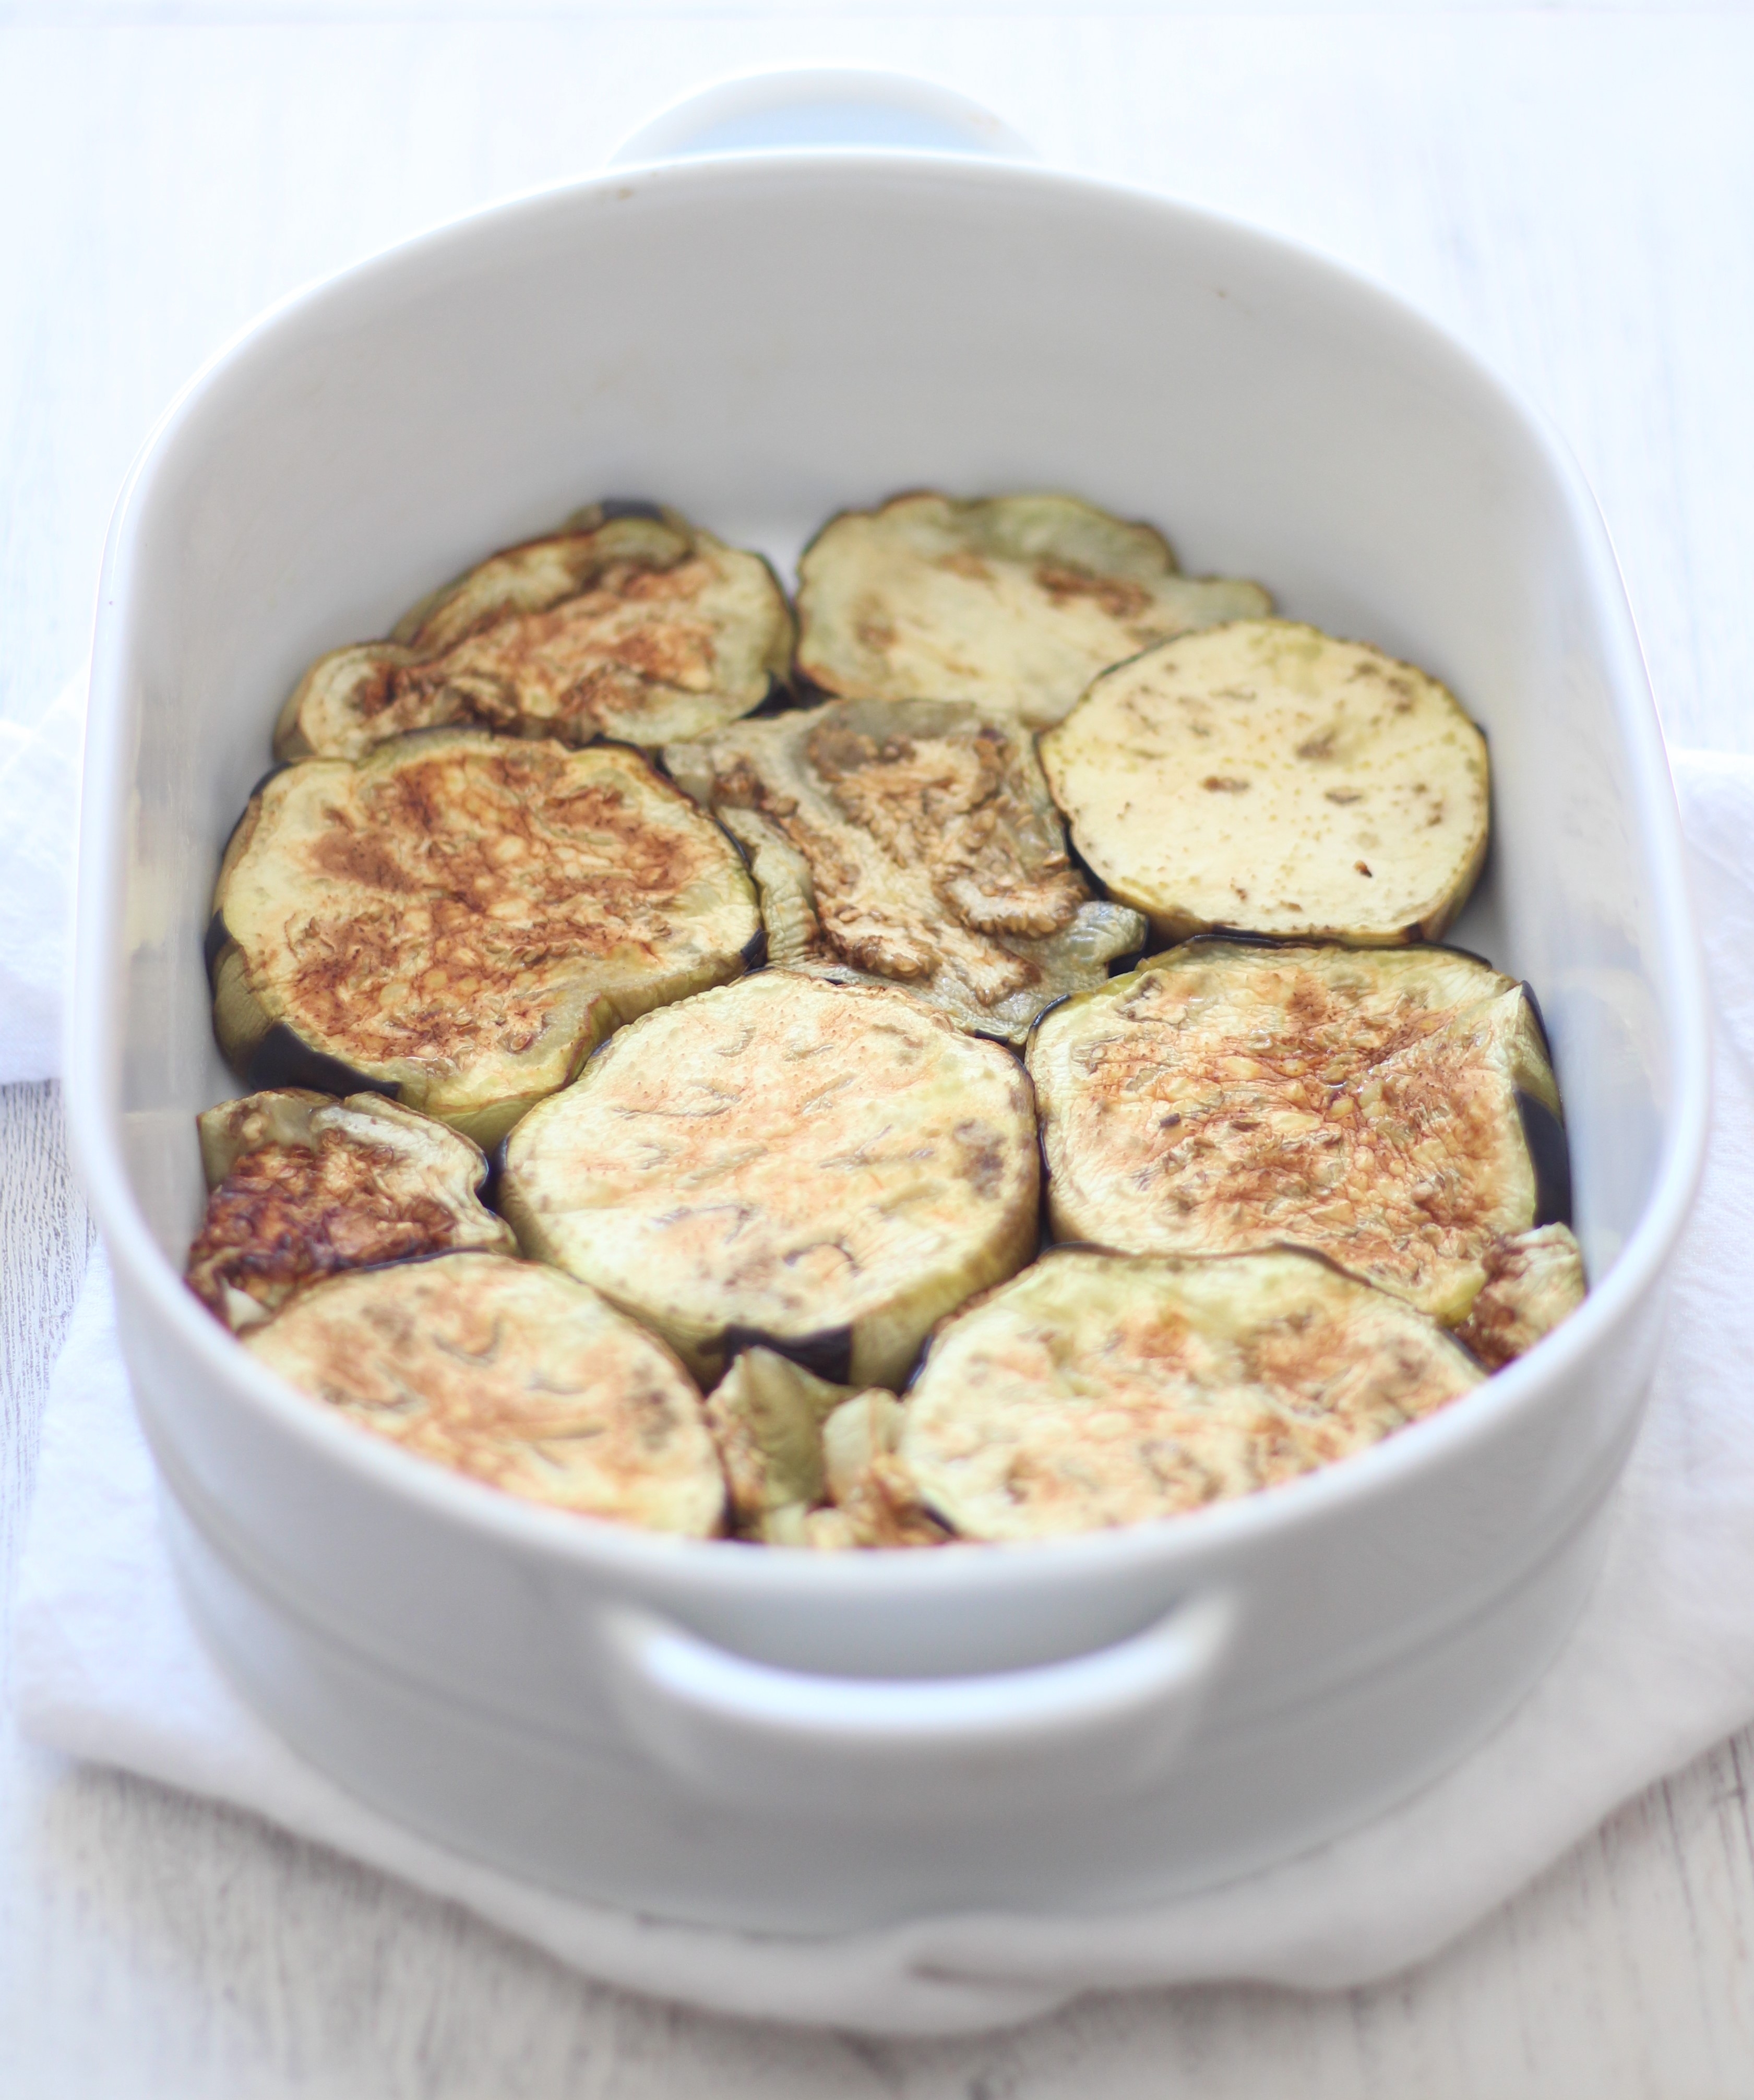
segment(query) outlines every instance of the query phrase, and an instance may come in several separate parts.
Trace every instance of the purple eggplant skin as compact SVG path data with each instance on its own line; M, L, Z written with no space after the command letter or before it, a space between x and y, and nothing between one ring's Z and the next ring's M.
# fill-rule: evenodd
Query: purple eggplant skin
M759 1347L784 1357L831 1383L847 1384L850 1375L853 1342L852 1328L844 1326L791 1338L778 1337L755 1327L734 1324L723 1332L724 1359L727 1367L742 1351Z
M1535 1171L1536 1185L1535 1226L1573 1224L1573 1185L1568 1137L1563 1120L1544 1102L1519 1088L1516 1098L1525 1141Z
M393 1100L400 1099L400 1089L395 1083L366 1075L341 1060L312 1048L285 1022L276 1022L267 1031L250 1057L245 1078L251 1092L303 1087L341 1096L367 1092Z

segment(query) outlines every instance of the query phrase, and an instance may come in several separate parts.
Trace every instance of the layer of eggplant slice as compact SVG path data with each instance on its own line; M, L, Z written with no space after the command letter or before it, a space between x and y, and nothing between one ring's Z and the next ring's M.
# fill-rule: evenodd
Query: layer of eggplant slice
M1144 911L1163 941L1216 927L1374 945L1438 938L1462 907L1483 866L1488 834L1488 764L1485 739L1444 686L1412 666L1296 622L1253 619L1170 642L1105 673L1041 745L1041 762L1080 851L1115 896Z
M1456 1335L1489 1369L1498 1369L1525 1352L1581 1305L1588 1290L1582 1250L1568 1225L1556 1222L1500 1238L1487 1249L1482 1261L1486 1280Z
M722 1530L726 1487L697 1391L669 1350L585 1287L558 1272L497 1254L462 1252L329 1278L301 1292L273 1319L243 1335L245 1348L298 1389L404 1449L527 1501L645 1529L704 1538Z
M763 558L727 545L674 512L653 506L603 505L578 514L561 532L501 550L413 609L387 639L335 649L312 664L286 702L276 730L275 755L287 761L315 756L357 758L386 739L422 728L453 724L585 744L601 735L648 747L699 734L754 709L789 676L795 628L784 593Z
M515 1255L517 1244L510 1228L479 1200L488 1170L481 1149L466 1136L381 1096L360 1093L341 1101L310 1089L260 1092L207 1110L197 1120L210 1193L202 1223L189 1251L187 1277L196 1295L235 1332L266 1320L301 1287L333 1273L466 1249Z
M970 1294L1015 1272L1036 1247L1040 1170L1030 1087L1019 1061L998 1045L978 1040L907 994L771 968L644 1018L613 1039L567 1092L531 1113L506 1143L498 1200L527 1254L563 1266L666 1338L705 1388L744 1347L765 1345L835 1383L895 1386L905 1376L932 1322Z
M928 491L899 496L873 511L847 511L832 519L806 550L799 565L799 669L824 690L850 698L893 701L922 697L974 701L1039 729L1061 720L1100 671L1174 634L1268 612L1271 600L1257 583L1182 576L1169 543L1151 526L1120 520L1077 498L1051 492L961 501Z
M1487 1279L1486 1257L1499 1240L1554 1220L1567 1197L1560 1100L1535 1012L1522 986L1476 959L1442 948L1380 950L1238 943L1214 938L1186 943L1045 1015L1027 1052L1040 1114L1053 1233L1133 1253L1221 1254L1288 1242L1315 1249L1448 1325L1464 1318Z
M228 849L216 888L210 953L218 1041L246 1083L388 1092L491 1146L532 1103L563 1085L612 1029L652 1008L736 976L763 952L758 903L738 848L714 822L634 750L607 743L575 752L551 741L515 742L471 731L437 730L379 747L360 762L311 760L272 774L253 799Z
M772 963L853 973L867 982L900 982L972 1031L1020 1043L1041 1009L1063 994L1103 982L1110 964L1143 947L1146 922L1132 909L1096 898L1068 858L1063 829L1027 734L964 704L850 701L735 725L709 737L666 748L663 760L672 777L718 816L750 853Z
M828 1549L939 1545L948 1534L925 1510L895 1452L903 1410L894 1394L877 1387L860 1392L825 1380L770 1349L757 1347L744 1349L707 1401L706 1410L729 1485L732 1526L737 1536L752 1542Z
M1408 1305L1305 1253L1282 1249L1226 1258L1129 1257L1102 1250L1054 1250L1023 1274L944 1322L904 1405L899 1450L929 1507L966 1538L1020 1542L1168 1517L1286 1481L1370 1445L1473 1389L1486 1374L1447 1333Z

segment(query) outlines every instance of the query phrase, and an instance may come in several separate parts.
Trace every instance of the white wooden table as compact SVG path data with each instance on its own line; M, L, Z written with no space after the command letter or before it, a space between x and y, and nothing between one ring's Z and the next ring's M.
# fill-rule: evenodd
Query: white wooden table
M714 73L769 62L868 62L927 71L987 102L1058 161L1155 186L1278 228L1353 261L1472 342L1550 412L1580 455L1616 538L1671 739L1754 750L1754 17L1641 7L1203 14L1167 9L859 11L796 0L542 6L495 22L433 0L29 5L0 9L0 713L23 708L68 675L82 651L107 509L151 420L205 354L281 292L434 219L592 166L648 110ZM1457 1947L1409 1976L1342 1997L1228 1988L1091 2001L1018 2033L970 2041L878 2045L700 2018L590 1985L467 1917L247 1820L115 1775L68 1769L22 1745L0 1716L0 2095L576 2095L1022 2100L1155 2095L1721 2095L1754 2093L1754 1733L1650 1792ZM0 1617L29 1495L45 1379L87 1242L51 1088L13 1088L0 1101Z

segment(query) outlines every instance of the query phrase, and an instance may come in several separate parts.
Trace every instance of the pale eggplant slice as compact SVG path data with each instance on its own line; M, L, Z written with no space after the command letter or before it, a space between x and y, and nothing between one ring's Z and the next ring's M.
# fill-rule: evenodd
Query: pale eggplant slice
M861 1392L826 1381L770 1349L744 1349L706 1402L706 1413L730 1488L732 1526L737 1536L752 1542L826 1549L941 1544L948 1533L924 1509L895 1453L902 1411L893 1393L876 1387Z
M556 1271L494 1254L466 1252L332 1277L298 1293L273 1320L245 1334L244 1346L296 1388L406 1450L522 1499L614 1522L698 1538L722 1530L726 1487L696 1390L669 1350L587 1288Z
M757 896L736 846L711 818L630 748L497 739L476 731L437 730L380 747L359 764L314 759L277 772L257 792L229 846L216 889L213 959L216 1035L235 1069L253 1086L305 1084L337 1092L384 1091L491 1146L533 1102L559 1088L612 1030L652 1008L736 976L763 952Z
M947 1543L954 1534L926 1505L919 1485L898 1451L906 1409L894 1396L877 1388L846 1400L823 1423L824 1471L831 1506L811 1512L803 1522L804 1542L819 1550L835 1550L933 1546Z
M1305 1253L1282 1250L1213 1260L1143 1257L1069 1247L1049 1252L1028 1270L943 1324L905 1402L899 1450L928 1506L964 1538L998 1542L1036 1540L1168 1517L1287 1481L1372 1445L1473 1389L1486 1374L1447 1333L1406 1304Z
M1485 739L1444 686L1409 664L1289 620L1252 620L1170 642L1107 673L1041 744L1041 762L1079 851L1116 897L1144 912L1166 942L1213 927L1375 946L1438 938L1461 908L1483 865L1488 833L1488 764Z
M1497 1370L1525 1352L1581 1305L1588 1290L1581 1248L1566 1224L1555 1223L1500 1239L1487 1249L1483 1259L1486 1281L1456 1334L1489 1368Z
M824 527L800 559L798 669L826 692L885 702L925 698L971 701L1039 729L1060 721L1100 671L1175 634L1270 611L1269 595L1253 581L1182 576L1168 542L1151 527L1124 522L1071 496L1042 492L961 501L932 492L898 496L874 511L844 512Z
M1534 1127L1549 1159L1565 1143L1559 1098L1535 1008L1522 987L1476 959L1446 949L1369 950L1240 943L1213 938L1190 942L1045 1014L1027 1053L1040 1113L1050 1223L1055 1235L1138 1254L1220 1254L1288 1242L1315 1249L1448 1325L1463 1318L1486 1279L1487 1252L1500 1238L1549 1220L1555 1192L1528 1140Z
M762 557L728 546L672 511L599 505L559 533L501 551L411 611L388 639L331 651L308 668L283 708L275 736L276 757L287 761L319 756L356 759L389 738L449 724L584 745L601 736L648 747L701 733L754 709L788 677L795 629L783 589Z
M971 1293L1016 1271L1036 1246L1039 1169L1030 1086L1018 1060L899 990L828 982L772 968L645 1017L612 1039L572 1087L527 1117L506 1144L498 1198L526 1253L563 1267L665 1337L705 1388L743 1347L773 1348L835 1383L895 1386L905 1376L932 1321Z
M758 1347L743 1350L706 1401L706 1415L729 1486L732 1526L740 1536L770 1543L796 1542L803 1515L826 1497L823 1432L824 1423L852 1396L849 1388L824 1379L772 1350Z
M512 1230L479 1200L488 1168L479 1147L462 1134L379 1096L362 1093L341 1101L308 1089L261 1092L208 1110L197 1119L210 1193L203 1222L189 1251L187 1278L196 1295L235 1332L267 1319L299 1289L329 1274L464 1249L516 1255Z
M956 703L848 701L748 722L665 750L666 770L747 847L761 898L770 961L797 968L833 968L869 982L899 982L972 1031L1020 1043L1040 1009L1065 993L1102 983L1110 962L1141 950L1147 929L1138 913L1095 898L1068 858L1063 828L1027 732Z

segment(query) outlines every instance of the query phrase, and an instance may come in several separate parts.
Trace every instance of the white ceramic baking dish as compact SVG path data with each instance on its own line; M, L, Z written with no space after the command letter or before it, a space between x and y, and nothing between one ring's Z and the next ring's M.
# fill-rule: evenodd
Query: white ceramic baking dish
M122 1337L190 1603L236 1683L289 1740L358 1794L463 1851L564 1890L674 1917L800 1932L972 1908L1120 1907L1230 1875L1357 1821L1453 1760L1510 1707L1554 1650L1585 1591L1657 1348L1664 1269L1696 1177L1707 1107L1703 1009L1665 757L1611 552L1585 487L1550 435L1460 349L1385 296L1307 253L1160 198L1020 164L877 148L751 152L628 169L493 210L399 248L286 303L196 379L156 432L121 499L106 555L93 673L68 1100L86 1184L115 1271ZM1457 937L1538 986L1567 1103L1592 1297L1564 1328L1460 1405L1297 1485L1166 1523L1036 1547L822 1557L643 1536L523 1506L369 1439L283 1388L215 1326L178 1280L203 1196L192 1115L236 1088L214 1050L200 949L219 847L267 757L268 726L295 673L322 648L382 630L435 579L605 493L658 496L781 561L835 508L921 483L966 492L1061 486L1168 527L1191 567L1261 576L1287 611L1409 655L1450 682L1491 736L1496 832L1488 876Z

